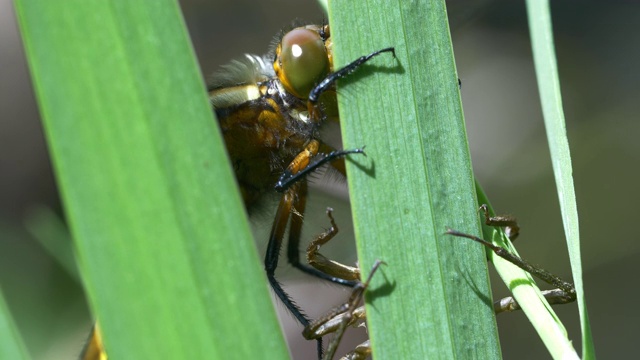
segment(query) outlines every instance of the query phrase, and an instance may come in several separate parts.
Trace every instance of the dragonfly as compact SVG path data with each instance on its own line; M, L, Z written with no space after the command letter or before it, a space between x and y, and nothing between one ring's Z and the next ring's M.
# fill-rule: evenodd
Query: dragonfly
M287 260L295 268L312 276L335 283L352 287L357 284L359 275L346 275L322 267L330 261L318 254L313 257L314 265L302 262L299 249L308 192L308 175L326 164L345 177L344 157L350 154L364 154L364 149L336 150L321 138L320 129L329 121L336 120L336 84L338 80L347 77L368 61L381 54L390 53L395 57L394 49L390 47L362 56L340 69L334 69L330 27L326 24L296 27L284 33L273 52L264 56L248 55L223 67L209 87L209 98L217 116L227 150L246 207L249 212L256 207L271 193L281 193L268 242L264 263L269 284L278 298L303 326L308 326L311 321L285 291L275 275L285 236L288 230ZM318 354L322 354L322 337L317 338Z
M325 165L346 177L344 159L349 154L364 154L364 149L337 150L321 139L320 131L323 125L331 121L337 121L336 82L356 71L365 63L381 54L389 53L395 58L394 48L390 47L374 51L358 58L340 69L334 69L332 43L329 24L299 26L282 33L274 49L264 56L249 55L225 65L214 76L207 89L211 105L217 117L229 158L247 211L252 212L276 193L280 197L268 241L264 264L269 283L275 294L301 325L307 327L311 321L283 288L275 274L284 240L287 233L287 260L294 268L315 277L349 287L356 287L359 283L359 273L347 274L333 270L335 264L314 251L310 256L314 266L301 261L299 249L308 192L308 176ZM96 326L83 352L83 359L103 359L107 358ZM323 352L322 337L316 337L318 356ZM327 236L326 241L333 237L333 233Z

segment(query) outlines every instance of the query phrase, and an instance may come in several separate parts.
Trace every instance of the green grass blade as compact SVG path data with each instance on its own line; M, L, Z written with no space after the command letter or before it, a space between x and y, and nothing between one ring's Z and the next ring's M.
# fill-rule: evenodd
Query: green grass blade
M13 320L10 312L4 299L4 296L0 287L0 359L13 359L17 360L26 359L30 359L30 357L23 342L19 332Z
M474 184L444 0L404 2L372 1L330 1L329 14L335 53L334 58L338 67L362 55L390 46L396 47L397 61L389 55L380 56L351 77L339 83L340 114L345 148L366 146L368 157L351 157L348 163L349 186L358 245L359 264L365 275L375 260L388 262L374 278L367 299L368 329L376 359L476 358L489 359L501 357L487 274L486 257L481 247L443 235L447 226L476 234L480 233Z
M63 222L51 209L44 207L37 207L30 212L25 222L25 226L30 233L39 243L67 272L76 281L81 282L80 276L78 272L75 256L73 252L71 236L67 227Z
M325 14L327 14L328 10L328 0L318 0L318 2L319 6L323 9Z
M587 311L582 278L578 214L573 181L573 173L569 146L567 137L556 61L548 1L539 1L527 0L529 22L536 73L549 145L561 209L563 221L571 262L573 279L576 287L578 304L581 320L583 355L584 359L595 359L595 351Z
M205 359L287 358L287 352L239 196L211 110L177 4L173 1L113 2L75 0L60 2L18 0L16 7L45 130L72 235L77 249L80 270L93 311L101 323L107 350L113 359Z

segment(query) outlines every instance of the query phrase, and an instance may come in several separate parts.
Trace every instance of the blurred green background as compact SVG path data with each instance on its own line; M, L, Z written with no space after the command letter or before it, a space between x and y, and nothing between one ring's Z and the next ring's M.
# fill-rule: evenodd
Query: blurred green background
M635 184L640 183L639 101L640 59L640 4L628 1L553 1L552 12L557 56L573 163L581 230L585 288L597 354L610 358L633 354L640 313L635 305L638 291L632 284L639 272L640 239L633 224L638 220L640 195ZM448 7L475 172L497 211L518 216L523 229L516 245L524 257L564 277L571 276L534 74L524 2L506 1L448 1ZM1 0L0 5L0 247L0 284L15 320L34 359L67 359L77 356L91 323L80 285L41 247L27 229L27 219L34 219L34 210L42 206L62 213L10 0ZM182 0L181 5L205 77L221 65L246 53L265 53L275 34L295 19L318 24L324 15L314 0L278 0L267 2L248 0L222 1ZM338 187L331 197L314 195L307 216L307 238L327 226L323 208L333 206L341 233L329 255L349 263L355 262L344 184L338 180L316 180L318 188ZM498 321L504 358L528 359L548 358L546 350L522 313L500 315ZM285 268L279 273L292 295L313 317L346 299L348 290L310 280ZM278 303L294 358L314 358L316 344L302 340L301 329ZM581 348L576 304L556 308L577 348ZM341 352L366 338L364 329L353 329ZM271 215L267 212L256 215L256 233L267 231ZM494 276L494 297L508 294L504 285ZM258 247L264 252L264 235L257 235Z

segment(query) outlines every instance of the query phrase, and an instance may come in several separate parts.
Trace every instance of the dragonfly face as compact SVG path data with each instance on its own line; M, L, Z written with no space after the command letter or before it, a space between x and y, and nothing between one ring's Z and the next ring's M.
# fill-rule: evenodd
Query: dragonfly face
M249 208L256 204L263 194L273 191L275 185L285 169L293 160L314 139L318 139L318 131L327 113L335 113L335 109L328 109L326 104L336 103L325 99L336 96L331 89L317 106L324 115L309 116L308 95L314 87L332 71L331 43L328 25L322 26L312 25L293 29L283 36L273 55L260 56L248 55L224 67L213 84L209 88L209 96L217 115L224 139L245 204Z

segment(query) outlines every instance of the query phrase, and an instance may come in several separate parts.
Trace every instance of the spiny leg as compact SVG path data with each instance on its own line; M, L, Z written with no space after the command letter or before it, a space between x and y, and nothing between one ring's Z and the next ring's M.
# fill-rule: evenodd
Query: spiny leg
M350 154L362 154L366 156L364 151L364 147L360 148L347 150L333 150L327 153L315 151L312 155L309 152L307 165L293 173L289 168L284 171L275 186L276 191L281 192L319 168L328 163L333 162ZM317 140L312 140L317 144Z
M553 305L557 305L571 303L576 300L576 293L568 293L564 290L557 288L559 289L545 290L541 291L541 293L546 299L549 304ZM520 306L514 297L509 296L496 301L493 306L495 314L499 314L505 312L511 312L521 310Z
M505 233L509 239L513 242L519 235L520 228L516 218L512 216L508 215L491 216L489 213L488 206L487 204L482 204L478 210L483 212L485 219L485 224L491 226L498 227L502 227Z
M351 287L355 286L356 281L326 274L320 270L310 266L301 263L299 247L303 222L303 216L306 206L306 199L308 188L306 180L299 183L298 195L294 201L293 208L296 212L291 219L287 249L287 256L290 264L301 271L321 279L342 285ZM291 187L295 182L304 179L309 172L308 169L314 166L314 161L318 156L322 155L324 159L329 158L318 151L328 148L317 140L312 140L301 153L297 155L287 168L281 177L281 182L287 175L291 181L287 181L287 187Z
M303 336L309 340L313 339L334 333L341 327L344 321L348 321L347 326L353 325L359 320L363 320L366 318L364 306L360 306L355 309L356 310L350 311L348 302L332 309L318 318L311 321L309 325L303 331Z
M356 287L352 293L348 302L349 307L345 314L346 315L342 320L334 336L328 345L325 357L325 360L330 360L332 359L346 329L352 321L353 315L358 308L357 306L363 301L365 292L379 266L386 263L380 260L376 260L365 282ZM349 353L346 357L357 360L364 360L371 352L370 346L363 343L353 351ZM364 308L361 316L364 317Z
M298 321L305 327L309 325L309 320L299 307L293 301L285 291L275 277L275 271L278 265L279 255L288 222L292 211L292 207L299 195L300 184L296 184L288 189L283 195L280 201L272 227L265 257L265 269L269 283L275 293L282 302ZM322 343L322 339L318 337L317 343L318 358L321 359L323 350Z
M328 230L323 233L319 234L316 238L312 240L307 249L307 262L314 268L333 277L354 281L357 285L360 280L360 272L359 268L345 265L327 258L319 252L321 246L330 241L338 232L338 227L332 215L333 209L331 208L327 208L326 213L330 220L331 226Z
M330 332L334 332L334 336L327 348L323 359L328 360L332 359L345 331L348 326L365 317L364 307L359 305L364 298L364 294L373 276L377 270L384 262L380 260L376 260L365 282L360 282L354 288L348 302L334 309L319 318L314 320L304 329L303 334L307 339L311 339L321 337ZM346 358L353 359L363 359L370 354L370 348L365 344L361 344L357 349L347 354Z
M564 280L542 268L532 264L525 260L511 253L506 249L473 235L464 233L448 228L446 233L454 236L467 238L475 241L483 245L491 250L497 255L556 288L552 290L542 291L543 295L550 304L564 304L572 302L576 300L576 292L573 284ZM497 314L504 312L519 310L521 308L513 297L508 297L494 303L494 309ZM496 225L490 222L491 217L488 214L487 204L483 204L480 209L484 211L486 220L488 225L497 226L513 226L513 224L507 225ZM515 218L509 218L509 222L515 222ZM493 218L504 219L504 217L495 217ZM516 222L515 228L519 229Z
M330 74L316 85L316 87L312 89L308 97L308 109L309 115L313 118L318 117L318 113L317 104L321 94L334 86L337 80L344 78L357 70L358 68L371 59L383 53L390 52L395 59L395 49L392 47L382 49L361 57L353 61L342 68Z
M556 287L560 290L564 291L568 294L575 294L575 289L572 283L563 280L551 273L545 270L540 267L530 263L516 255L512 254L507 250L484 240L480 239L481 241L490 245L489 248L499 256L528 272L549 284ZM482 204L479 209L484 215L486 224L495 227L503 227L506 234L512 242L519 234L520 228L515 217L511 216L490 216L487 204ZM499 249L497 252L495 248Z
M519 235L520 228L516 218L512 216L507 216L503 215L497 216L490 216L487 204L482 204L479 209L484 215L486 225L502 227L508 238L513 242ZM565 304L575 301L575 291L573 284L562 281L569 286L564 286L565 290L559 285L557 289L540 291L550 304ZM504 312L509 312L516 311L521 309L518 303L513 297L509 296L502 299L494 303L494 311L498 314ZM556 275L549 274L553 277Z
M324 359L332 359L344 333L347 327L353 324L357 321L365 318L364 306L358 306L361 301L374 273L383 262L378 260L373 266L368 278L364 283L358 282L347 303L335 308L320 318L313 320L309 326L305 328L303 335L309 339L320 337L333 332L334 336L326 351ZM310 244L307 250L307 259L311 265L331 275L357 280L360 278L360 270L356 267L347 266L331 260L319 253L320 247L332 239L337 232L337 226L332 215L332 209L328 207L327 211L332 227L325 232L317 236ZM344 359L365 359L370 353L370 348L367 341L345 356Z

